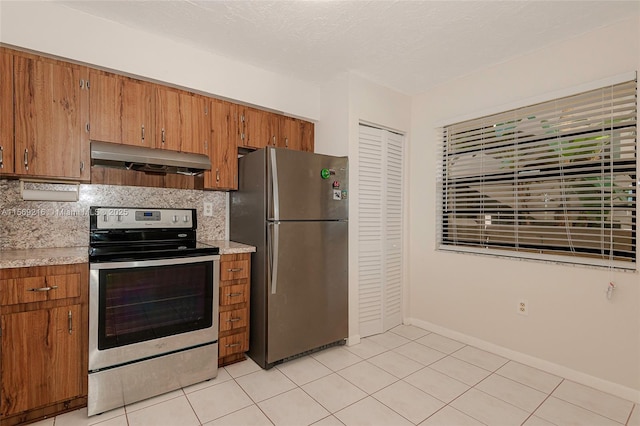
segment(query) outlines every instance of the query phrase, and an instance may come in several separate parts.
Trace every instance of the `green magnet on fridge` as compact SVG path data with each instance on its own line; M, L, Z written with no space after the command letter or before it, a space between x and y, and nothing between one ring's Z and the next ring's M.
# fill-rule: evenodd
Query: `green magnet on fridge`
M329 169L325 168L323 168L320 173L322 178L323 179L327 179L329 178L331 174Z

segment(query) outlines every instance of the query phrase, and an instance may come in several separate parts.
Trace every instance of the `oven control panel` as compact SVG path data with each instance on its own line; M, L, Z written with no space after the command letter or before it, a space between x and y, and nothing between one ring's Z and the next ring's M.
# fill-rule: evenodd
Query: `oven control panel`
M196 219L196 209L138 208L122 208L100 207L91 207L91 229L126 229L149 228L186 228L195 229Z

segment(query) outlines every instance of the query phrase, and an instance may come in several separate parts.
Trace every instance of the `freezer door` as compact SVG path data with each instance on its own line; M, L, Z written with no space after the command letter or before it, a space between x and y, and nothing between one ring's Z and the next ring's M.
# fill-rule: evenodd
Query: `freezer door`
M274 222L268 224L269 247L268 300L267 339L267 363L272 363L346 338L348 333L348 266L347 245L348 223L344 221Z
M267 220L339 220L348 218L348 162L346 157L336 157L285 149L267 148L268 178L268 193Z

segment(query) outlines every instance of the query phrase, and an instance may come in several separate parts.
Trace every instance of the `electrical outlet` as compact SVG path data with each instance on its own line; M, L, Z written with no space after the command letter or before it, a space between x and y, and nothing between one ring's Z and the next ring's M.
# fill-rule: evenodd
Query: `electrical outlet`
M206 217L212 217L213 215L213 203L211 202L204 202L204 208L203 215Z
M517 306L517 310L518 314L527 316L529 312L528 310L529 308L528 301L524 299L520 299L518 302Z

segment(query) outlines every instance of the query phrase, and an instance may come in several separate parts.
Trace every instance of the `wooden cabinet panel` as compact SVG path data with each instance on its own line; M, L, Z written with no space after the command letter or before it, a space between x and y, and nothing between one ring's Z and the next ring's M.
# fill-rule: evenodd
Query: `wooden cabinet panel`
M225 365L245 359L244 353L249 349L249 318L250 312L249 308L250 280L250 252L230 255L222 255L220 265L220 291L219 332L219 366Z
M220 288L220 305L230 305L242 303L246 303L248 300L249 288L248 284L241 284L235 285L225 286Z
M248 334L245 332L230 335L219 339L219 357L226 357L233 354L240 354L246 352L248 349Z
M181 106L181 97L179 92L173 89L156 86L155 90L156 94L156 138L155 147L177 151L181 151L181 139L182 133L180 116ZM186 109L186 105L181 107Z
M82 394L82 374L69 374L77 371L81 364L82 342L80 327L81 305L69 306L3 315L1 319L2 331L2 388L1 415L8 416L33 408L73 398Z
M278 120L278 115L265 111L259 110L254 108L244 107L241 111L241 118L240 123L242 128L240 146L258 149L268 146L277 146Z
M91 121L90 130L90 136L91 140L151 147L155 147L152 118L154 102L152 84L109 73L93 70L90 77L90 117Z
M211 128L211 123L209 115L210 105L210 98L161 86L156 86L156 147L176 151L207 154Z
M220 325L219 329L221 332L228 331L240 328L246 327L248 318L247 308L240 308L242 309L237 309L220 313Z
M13 55L3 48L0 48L0 175L5 174L10 174L14 172L14 132L13 109Z
M0 371L0 424L10 426L35 421L86 405L88 360L88 264L73 264L22 268L0 269ZM56 291L31 292L27 289L57 286Z
M241 279L245 279L249 278L249 260L236 260L232 261L221 261L220 266L220 279L225 281L232 280Z
M180 108L179 112L180 122L183 123L181 134L181 146L180 150L184 152L204 154L209 155L209 147L211 143L212 130L211 113L211 106L212 100L207 97L195 94L185 93L180 94Z
M209 146L208 154L212 164L212 170L205 172L205 188L210 189L229 189L234 190L238 188L237 175L238 171L237 148L238 133L237 106L228 102L213 99L211 102L211 142Z
M86 83L88 76L87 68L57 61L43 59L38 57L14 55L14 101L15 153L18 158L15 164L15 173L22 175L48 177L71 178L88 180L89 149L88 134L86 127L88 123L88 105L89 99Z
M279 132L278 147L281 147L296 150L302 150L303 128L303 122L294 118L282 116L279 123L280 125Z
M0 305L10 305L24 303L29 303L68 298L76 297L80 297L80 273L71 274L40 276L0 280Z
M303 121L302 140L301 146L301 150L309 152L314 152L315 147L314 146L315 127L313 122Z

